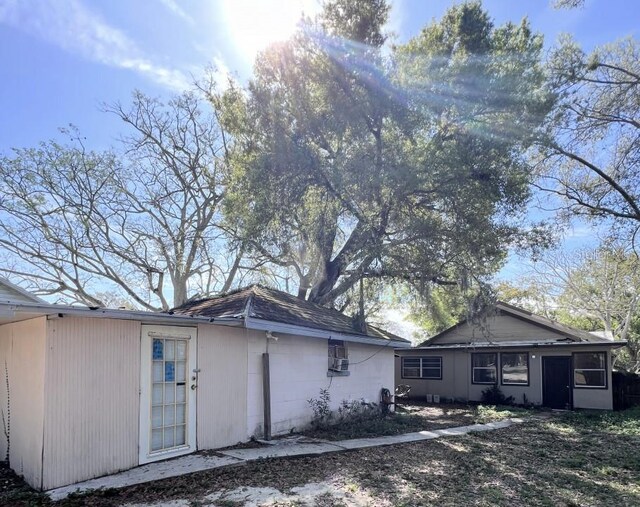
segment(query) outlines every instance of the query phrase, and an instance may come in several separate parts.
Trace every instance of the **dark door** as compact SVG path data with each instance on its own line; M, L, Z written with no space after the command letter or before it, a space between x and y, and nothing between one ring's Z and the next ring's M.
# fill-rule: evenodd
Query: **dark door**
M572 409L571 371L571 356L556 356L544 357L542 358L543 382L543 405L550 408L559 409Z

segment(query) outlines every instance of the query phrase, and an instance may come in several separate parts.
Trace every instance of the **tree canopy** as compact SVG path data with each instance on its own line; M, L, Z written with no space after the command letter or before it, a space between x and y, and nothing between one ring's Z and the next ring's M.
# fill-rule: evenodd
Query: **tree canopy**
M624 231L626 239L633 240L640 226L640 50L636 40L629 38L597 49L590 55L585 54L573 40L567 37L552 55L549 64L551 84L559 99L553 115L549 115L545 134L539 142L538 167L541 177L540 188L560 197L561 207L571 215L599 221L606 220Z
M136 92L131 108L116 104L105 107L107 111L116 115L131 128L116 150L98 152L87 149L77 130L70 129L71 141L65 145L55 142L43 143L37 148L15 150L13 156L0 158L0 240L2 259L1 272L26 278L36 293L53 295L96 306L123 303L148 309L166 309L182 303L195 292L205 294L229 288L238 272L242 251L229 248L225 233L219 226L222 219L221 210L228 174L224 137L215 117L196 95L188 93L176 97L166 104Z
M234 88L225 126L232 132L238 145L227 199L228 223L253 253L294 274L300 295L322 304L333 304L363 279L401 280L421 289L430 284L454 284L471 275L480 277L494 271L503 259L508 246L522 237L513 220L527 201L529 177L521 155L551 105L540 60L542 37L532 33L526 21L496 28L477 2L451 8L440 22L434 22L406 44L387 49L384 31L388 10L386 3L333 1L316 20L307 19L293 39L270 48L260 55L246 93Z

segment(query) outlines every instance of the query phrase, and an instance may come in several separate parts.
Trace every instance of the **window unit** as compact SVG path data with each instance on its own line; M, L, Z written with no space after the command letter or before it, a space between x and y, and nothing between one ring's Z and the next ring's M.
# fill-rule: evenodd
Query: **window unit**
M512 385L529 386L529 354L526 352L503 352L500 354L501 362L501 381L502 385Z
M472 384L497 384L497 353L471 353L472 371Z
M401 370L402 375L400 376L404 379L417 379L442 380L442 356L426 356L424 357L402 357Z
M328 373L333 376L348 375L349 373L349 368L348 349L343 340L330 340L328 342Z
M577 352L573 354L573 376L574 388L597 389L607 389L607 356L606 352Z

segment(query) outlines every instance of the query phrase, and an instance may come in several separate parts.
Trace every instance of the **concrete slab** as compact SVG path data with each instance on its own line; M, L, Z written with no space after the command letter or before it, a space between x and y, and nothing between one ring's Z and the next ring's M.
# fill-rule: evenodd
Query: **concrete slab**
M243 462L231 456L206 456L199 454L193 454L164 461L152 463L115 474L82 482L48 491L47 495L54 501L63 499L72 493L75 493L98 489L119 488L187 474L226 466Z
M285 445L275 445L267 447L226 450L219 453L241 460L250 461L261 459L307 455L313 455L344 450L341 446L339 442L332 443L326 442L321 442L317 443L308 443L293 445L289 444Z

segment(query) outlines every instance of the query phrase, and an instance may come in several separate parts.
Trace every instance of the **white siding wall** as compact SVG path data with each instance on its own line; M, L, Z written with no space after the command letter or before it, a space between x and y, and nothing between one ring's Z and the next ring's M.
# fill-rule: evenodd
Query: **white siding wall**
M231 445L247 440L247 331L243 329L211 325L199 325L198 330L198 367L200 371L198 375L197 406L197 444L199 449L213 449Z
M556 340L564 336L559 333L505 314L502 314L488 319L486 323L488 332L486 335L479 329L465 323L448 332L434 342L439 344L495 341L510 341L521 340L528 341L537 340L541 341Z
M300 429L310 422L313 414L306 400L318 397L320 389L329 388L332 408L336 410L342 400L356 400L361 398L378 403L382 386L392 390L394 378L393 348L383 349L379 346L348 343L351 376L341 377L327 377L328 341L323 339L278 334L278 341L269 340L271 383L271 401L272 431L273 435L286 433L293 428ZM265 332L249 331L248 395L247 402L248 432L261 436L263 424L262 355L266 346ZM365 361L360 364L352 364L360 361Z
M66 317L48 321L44 443L44 490L134 467L138 464L140 349L140 322L108 319Z
M46 318L39 318L0 326L0 407L5 423L10 423L10 467L33 487L40 488L42 479L42 462L44 393ZM5 428L0 418L0 460L6 459L7 441L5 437ZM8 401L6 385L6 372L8 372L10 397L10 422L8 417L7 408Z

